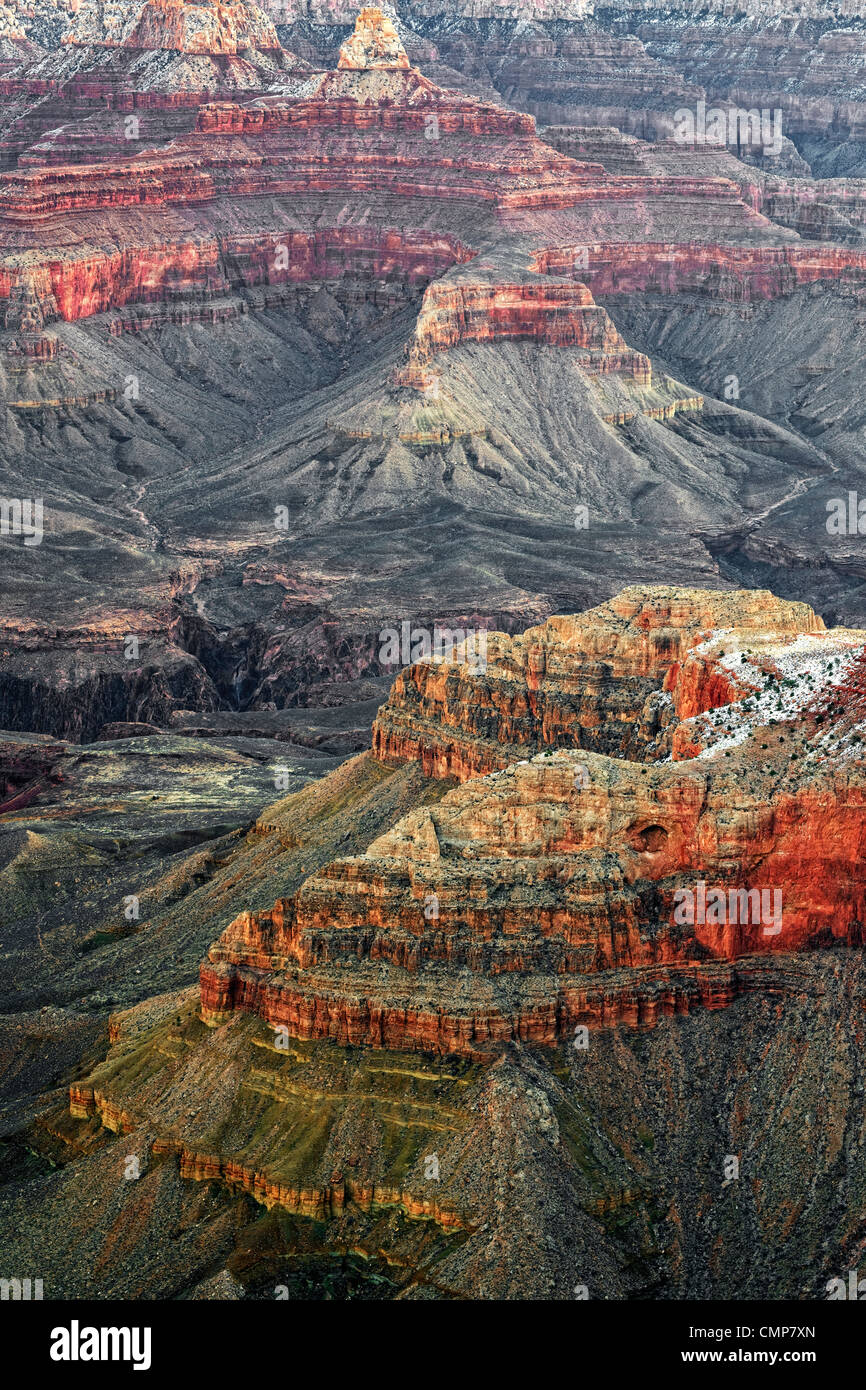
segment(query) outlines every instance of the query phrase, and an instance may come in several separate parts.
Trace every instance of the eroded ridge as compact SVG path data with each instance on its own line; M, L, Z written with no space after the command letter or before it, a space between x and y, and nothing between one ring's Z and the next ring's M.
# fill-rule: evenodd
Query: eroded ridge
M784 956L834 942L860 947L864 940L864 778L859 746L866 633L825 629L807 606L779 601L767 592L629 591L589 614L557 618L517 639L496 636L487 673L424 663L401 676L377 726L377 756L386 752L383 728L410 691L428 702L414 740L403 745L402 757L426 757L429 772L467 779L435 806L413 812L359 856L331 863L267 913L241 913L213 947L201 973L202 1016L213 1025L249 1011L301 1038L479 1056L512 1039L552 1045L581 1025L650 1024L664 1014L725 1005L755 982L784 990ZM464 733L472 762L445 758L433 711L455 745ZM778 977L755 963L767 954L780 959Z

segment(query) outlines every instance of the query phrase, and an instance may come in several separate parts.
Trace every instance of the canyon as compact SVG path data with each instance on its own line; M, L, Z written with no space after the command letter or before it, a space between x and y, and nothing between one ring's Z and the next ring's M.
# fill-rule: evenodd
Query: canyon
M576 620L557 617L515 639L493 636L483 677L456 662L421 663L399 676L374 726L373 754L384 762L417 760L428 775L465 783L372 844L364 857L328 866L268 914L244 914L228 927L202 972L202 1018L224 1024L236 1009L257 1014L295 1036L482 1057L491 1041L556 1042L587 1021L651 1023L658 1013L680 1013L696 1002L719 1008L749 977L717 968L765 950L798 951L831 939L862 946L863 888L857 867L864 812L856 747L823 761L809 746L824 705L839 713L863 689L863 632L831 632L804 606L774 603L761 591L717 596L686 591L629 592ZM725 742L701 718L715 711L760 703L789 651L810 650L819 666L850 660L845 680L812 686L798 718L782 720L748 717L731 762L695 764L693 759ZM769 935L759 923L717 921L684 937L677 929L673 897L683 876L736 889L785 884L784 926ZM758 767L772 765L775 791L771 805ZM826 884L827 902L814 900L809 884ZM674 759L649 773L668 748Z
M0 133L0 295L4 308L5 471L11 496L42 488L48 518L41 555L58 554L51 572L7 542L0 724L78 738L113 722L169 724L185 712L238 716L345 703L350 724L370 682L384 678L374 634L394 618L399 585L357 590L337 557L358 543L384 546L386 570L407 575L419 622L475 620L514 631L549 612L606 597L623 581L669 577L672 550L682 583L752 582L764 553L836 621L861 620L856 562L819 525L824 497L858 480L844 419L801 430L801 391L786 379L753 405L740 355L776 341L786 314L803 320L806 297L831 285L839 331L855 345L863 326L862 195L855 189L756 167L723 150L644 143L602 127L537 129L532 115L436 82L412 65L391 21L363 19L354 38L337 26L330 69L303 43L283 49L273 23L252 6L224 7L202 28L206 7L153 3L105 13L82 6L60 45L0 76L6 111ZM449 535L453 574L437 563L437 612L405 526L417 504ZM671 363L653 319L670 303L684 330ZM701 340L711 331L723 334L716 379ZM144 674L121 654L129 633L146 653ZM564 516L585 506L592 523L576 536ZM553 396L567 403L555 423L538 402ZM330 550L324 576L312 548ZM124 576L104 593L107 569Z
M201 933L228 902L296 883L267 909L241 910L206 954L197 988L180 985L111 1012L107 1037L80 1039L81 1066L66 1099L32 1122L28 1142L54 1155L61 1175L35 1181L43 1202L15 1249L45 1259L52 1222L72 1220L82 1181L94 1205L78 1251L56 1271L62 1296L74 1296L99 1250L101 1287L126 1296L266 1297L288 1268L344 1246L386 1257L386 1297L568 1297L578 1270L595 1298L770 1295L819 1298L826 1272L857 1253L861 1130L858 1114L864 913L862 740L866 705L866 632L827 628L808 606L758 591L724 593L659 586L627 590L594 611L557 617L520 637L491 636L488 670L423 661L397 679L380 720L416 709L406 692L434 681L415 747L378 744L273 803L183 898L185 918ZM677 884L736 896L768 885L783 896L779 918L700 909L689 921L675 910ZM480 747L479 722L495 708L511 742L488 735L498 766L484 773L436 755L455 732ZM811 1187L816 1165L843 1200L821 1249L812 1224L823 1200ZM754 1119L785 1104L810 1135L808 1149L791 1148L787 1126L763 1123L754 1149ZM724 1154L743 1152L746 1179L732 1193L716 1177ZM746 1228L758 1221L762 1245L748 1272L736 1261ZM132 1265L109 1235L120 1214L136 1231ZM117 1188L117 1153L137 1155L140 1179ZM174 1211L170 1240L153 1226L154 1205ZM784 1224L772 1216L784 1192L798 1204ZM707 1242L730 1252L733 1263L706 1261ZM850 1185L833 1165L843 1151ZM138 931L138 958L154 946Z
M822 1300L830 1278L863 1262L864 1184L866 572L857 524L866 422L866 28L849 0L600 6L592 0L403 0L382 9L341 0L8 0L0 9L0 1209L7 1257L44 1278L47 1298L149 1300ZM482 651L393 657L387 633L480 635ZM730 138L682 138L683 112L703 131L715 108Z

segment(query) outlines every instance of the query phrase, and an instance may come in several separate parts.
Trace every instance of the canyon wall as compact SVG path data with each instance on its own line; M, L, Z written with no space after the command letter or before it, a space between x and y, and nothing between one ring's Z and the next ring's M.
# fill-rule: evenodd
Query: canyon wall
M471 253L452 238L440 235L385 233L374 230L333 228L312 232L287 231L284 235L198 241L188 245L160 246L48 263L35 273L23 268L17 276L0 270L0 297L11 295L16 286L33 288L47 320L56 315L70 321L132 303L160 302L170 294L218 294L230 288L300 283L321 279L356 278L422 284L455 263L468 259Z
M591 372L617 372L631 376L638 384L651 385L651 367L648 357L630 350L605 311L596 305L589 291L581 283L552 288L538 283L507 285L466 284L448 285L440 283L427 287L410 349L410 372L400 379L410 384L413 372L432 361L433 356L462 342L524 340L561 347L577 347L590 353L586 368Z
M687 653L713 630L729 626L765 634L820 632L824 625L806 605L785 603L763 590L738 595L683 592L684 597L646 596L637 590L627 590L608 603L576 617L558 616L516 637L488 634L485 670L480 673L456 662L414 664L399 674L373 725L374 756L386 761L419 760L428 776L465 778L485 774L546 747L581 748L617 756L642 757L660 734L652 694L661 690L671 672L678 676ZM677 714L684 719L700 711L683 704Z
M419 760L429 775L464 779L434 807L416 810L359 855L326 865L268 912L242 912L213 947L201 971L202 1017L213 1025L246 1011L297 1037L484 1057L496 1043L517 1039L551 1045L580 1025L605 1026L616 1020L646 1027L665 1014L725 1005L752 985L752 957L864 942L866 799L862 762L820 752L823 720L866 701L866 633L829 633L810 609L756 590L724 594L663 590L624 593L601 608L575 617L558 617L518 638L489 638L486 670L421 662L399 677L375 727L376 757ZM804 652L806 688L785 713L776 682Z
M582 275L597 296L636 292L699 294L733 302L746 302L792 293L797 287L824 279L846 278L860 283L866 270L866 252L849 248L807 246L742 248L729 246L657 244L618 244L552 247L534 253L534 267L545 274Z

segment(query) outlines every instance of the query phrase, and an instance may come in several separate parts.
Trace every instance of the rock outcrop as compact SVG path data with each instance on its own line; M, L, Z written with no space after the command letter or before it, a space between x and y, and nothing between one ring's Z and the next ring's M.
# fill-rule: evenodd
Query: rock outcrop
M165 50L188 54L233 55L249 50L279 49L280 45L272 22L252 0L232 0L228 3L213 3L209 0L129 0L124 4L82 3L74 12L70 29L64 40L65 44L84 48L107 46L149 51Z
M512 340L527 340L552 346L579 348L587 353L583 369L591 373L616 372L631 376L637 383L650 386L652 378L649 358L630 350L603 309L596 305L589 290L582 284L549 287L542 284L489 285L463 282L452 287L440 284L432 285L426 290L409 354L410 366L399 380L411 385L437 354L464 342L502 342Z
M421 760L429 774L467 779L435 807L414 812L360 856L328 865L268 913L241 914L213 947L200 975L203 1018L217 1026L239 1011L254 1013L290 1036L481 1057L510 1039L553 1045L580 1026L651 1025L662 1015L723 1006L752 985L752 958L839 943L863 946L866 882L860 866L866 797L857 733L863 713L865 633L827 632L809 608L759 592L722 595L666 590L624 594L603 608L575 618L558 618L519 639L490 638L487 671L423 664L402 675L375 729L376 753Z
M354 32L341 48L338 65L339 69L358 70L381 69L409 69L409 61L393 22L376 7L363 7L358 15Z
M471 585L455 564L452 596L437 617L516 629L553 610L594 601L637 576L650 543L652 578L668 576L670 545L658 538L675 516L691 527L679 578L716 583L713 537L758 515L831 466L823 452L712 400L719 391L655 370L643 340L632 340L620 313L660 296L695 318L730 307L732 319L833 283L855 316L863 293L862 202L824 189L792 196L741 160L676 154L660 145L605 168L612 139L539 138L532 115L437 85L405 61L391 20L367 8L342 64L325 72L272 45L272 25L252 7L150 3L77 13L70 43L0 80L9 107L0 128L0 283L7 411L41 442L10 430L26 490L28 448L48 449L41 413L100 412L99 471L118 546L130 536L143 580L120 602L99 592L88 549L71 581L87 615L80 623L32 623L23 604L4 623L9 668L0 674L3 716L17 728L28 689L42 729L91 737L106 723L169 718L181 707L301 705L338 680L382 677L373 631L391 619L395 597L351 600L349 617L318 564L287 597L283 577L252 585L243 577L274 541L274 507L285 506L307 526L444 501L472 519L516 510L562 529L583 502L601 527L648 523L638 550L593 534L543 595L510 592L524 560L497 567L498 538ZM201 481L213 506L182 518L171 481L192 457L215 467L208 422L217 411L227 456L290 400L299 423L247 473L229 462L230 478ZM119 610L132 633L160 633L153 701L113 645L114 669L82 673L74 658L113 627ZM237 620L203 619L191 594L205 575L199 557L221 570L213 588L271 595ZM104 524L105 506L70 498L69 533L77 538ZM165 395L157 357L189 363L189 397ZM174 338L214 334L207 373ZM340 388L301 426L306 393L340 381ZM356 380L371 329L383 353L372 377ZM290 355L297 381L286 397L282 341L308 344ZM72 712L67 675L89 711L83 725ZM250 476L259 480L261 503L246 504ZM178 679L177 638L191 647ZM430 585L419 581L418 608L429 608ZM153 418L148 401L155 392L166 408ZM66 526L66 500L51 523ZM145 349L128 361L130 337Z
M854 166L860 128L859 33L838 34L840 7L809 0L779 19L768 2L710 0L697 27L686 0L591 13L577 3L425 0L386 14L317 0L221 5L139 0L86 7L31 0L0 27L0 445L4 473L0 693L0 737L0 1049L5 1123L0 1201L9 1268L44 1272L47 1298L232 1297L573 1298L577 1279L593 1299L822 1298L829 1277L858 1266L866 1192L864 1125L866 631L857 496L866 333L864 181L831 177ZM681 144L669 136L678 105L772 101L775 68L800 148ZM454 659L418 661L412 639L443 630L477 639ZM16 532L21 498L45 500L44 537L31 547Z
M635 587L581 616L558 616L515 637L487 633L482 673L456 662L418 663L400 672L373 726L374 755L387 762L418 758L428 776L466 778L486 774L549 748L582 748L618 757L644 758L659 736L660 691L677 690L677 716L685 719L702 711L680 693L680 680L691 690L695 680L686 658L716 629L735 629L741 642L751 633L756 640L823 631L823 624L806 605L784 602L765 592L646 591ZM722 704L732 698L729 686L721 684ZM709 702L706 681L701 694Z

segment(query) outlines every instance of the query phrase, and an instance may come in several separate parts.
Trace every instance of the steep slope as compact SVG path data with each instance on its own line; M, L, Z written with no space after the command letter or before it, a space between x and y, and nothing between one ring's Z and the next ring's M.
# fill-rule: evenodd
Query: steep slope
M187 993L166 995L113 1016L109 1058L70 1087L70 1117L44 1114L30 1134L38 1149L52 1144L61 1170L7 1187L4 1203L20 1229L15 1252L43 1263L63 1297L88 1284L102 1295L189 1295L222 1267L224 1297L266 1297L323 1267L353 1282L360 1272L340 1259L345 1246L388 1259L387 1284L356 1284L363 1296L414 1297L822 1297L832 1274L856 1260L862 1233L859 1015L862 1011L864 632L827 632L807 608L756 595L661 589L629 594L593 613L556 619L526 645L598 700L596 667L609 666L611 681L594 722L584 699L575 732L613 726L649 685L658 733L640 761L553 747L462 785L416 809L359 853L322 867L268 913L241 913L202 966L201 1004ZM327 804L334 815L359 773L359 763L288 799L268 814L270 833L303 839ZM60 1260L52 1233L59 1221L82 1233L71 1257ZM117 1184L119 1154L139 1157L137 1181ZM563 729L548 715L537 737L560 744ZM173 1210L168 1240L147 1211ZM675 909L676 893L693 893L691 919ZM300 1013L287 1004L293 988L307 999Z

